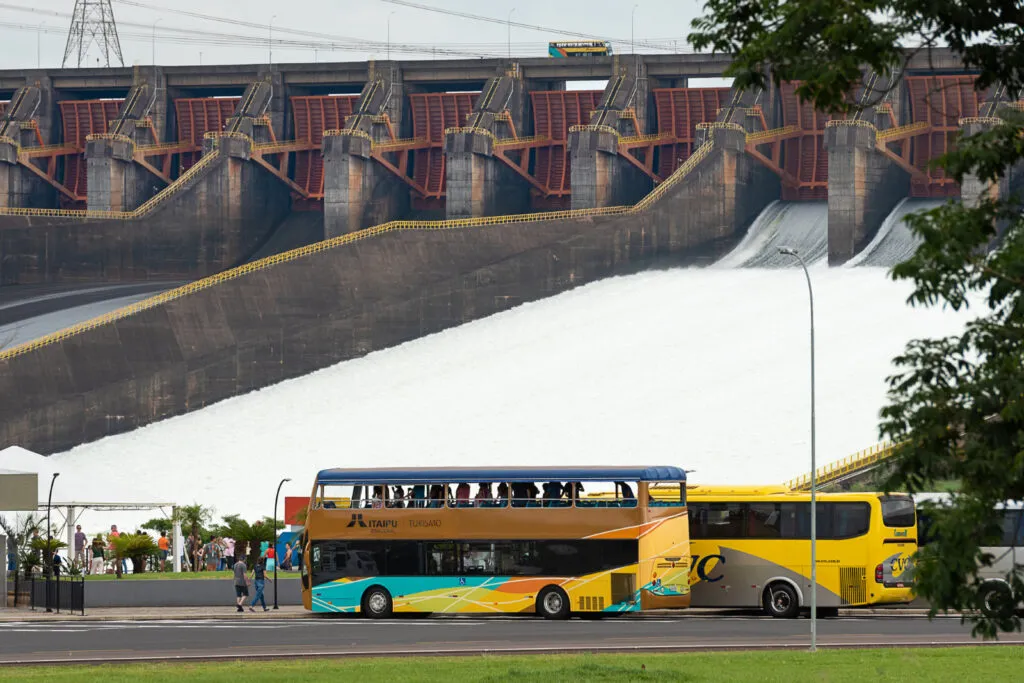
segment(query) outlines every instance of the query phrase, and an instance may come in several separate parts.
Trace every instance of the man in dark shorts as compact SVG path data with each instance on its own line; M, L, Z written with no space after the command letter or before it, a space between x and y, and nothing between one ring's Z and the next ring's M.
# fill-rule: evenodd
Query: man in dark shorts
M242 557L238 557L233 567L234 583L236 594L236 602L237 612L244 612L243 606L245 601L249 594L248 589L248 579L246 575L247 569L246 563Z

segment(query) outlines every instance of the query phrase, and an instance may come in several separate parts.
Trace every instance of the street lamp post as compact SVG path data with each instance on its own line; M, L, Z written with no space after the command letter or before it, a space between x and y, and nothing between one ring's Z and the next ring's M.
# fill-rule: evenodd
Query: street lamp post
M779 247L780 254L794 257L800 264L804 272L808 287L810 310L810 398L811 402L810 417L811 436L810 453L811 462L810 487L811 491L810 514L811 569L810 573L811 589L810 622L811 640L810 651L816 651L817 592L816 547L817 536L816 531L816 430L815 407L815 350L813 289L811 279L805 262L796 249L789 247Z
M390 61L390 24L391 16L397 11L391 11L387 18L387 61L391 62Z
M152 63L155 67L156 64L155 53L155 34L156 26L162 19L162 17L157 19L153 22L152 29Z
M273 23L276 19L276 15L272 15L270 23L268 26L268 64L272 64L272 33Z
M507 35L508 35L507 41L508 47L508 59L511 60L511 17L514 12L516 12L516 8L512 8L508 14L507 23L508 31Z
M53 567L53 557L51 551L51 510L53 486L55 481L59 474L55 472L52 476L49 492L47 506L47 538L46 547L44 551L44 566L46 569L46 612L52 612L50 594L50 579Z
M273 609L279 609L278 602L278 567L280 559L277 555L276 515L278 506L278 499L281 488L285 482L289 482L290 478L284 478L279 483L275 497L273 517L273 531L272 546L275 550L274 565L274 596Z
M635 54L635 13L638 7L638 4L634 4L631 15L631 54Z

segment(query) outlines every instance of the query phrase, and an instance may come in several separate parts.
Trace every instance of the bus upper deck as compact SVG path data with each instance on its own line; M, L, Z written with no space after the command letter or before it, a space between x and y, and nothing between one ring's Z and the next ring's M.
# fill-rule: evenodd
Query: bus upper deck
M318 473L307 514L303 585L305 606L316 611L358 611L374 616L405 611L468 612L538 612L549 618L561 618L572 612L619 612L655 607L682 607L689 601L685 471L676 467L494 467L482 468L333 469ZM647 491L654 483L675 491L652 500ZM605 491L609 499L597 502L584 496L595 491Z

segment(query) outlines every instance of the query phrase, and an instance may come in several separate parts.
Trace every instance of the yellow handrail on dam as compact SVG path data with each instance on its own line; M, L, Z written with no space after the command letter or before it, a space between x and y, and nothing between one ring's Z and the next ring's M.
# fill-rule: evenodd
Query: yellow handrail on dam
M522 223L532 223L586 217L605 217L639 213L659 199L671 187L688 175L711 151L713 144L710 139L691 154L684 164L637 204L629 206L568 210L527 214L432 221L392 221L255 261L156 295L144 300L0 352L0 361L5 361L109 323L126 318L157 306L273 266L391 232L418 230L431 231L460 229ZM205 156L164 193L197 172L197 167L218 155L212 153ZM131 214L109 214L118 217L140 212L162 195L158 195ZM241 135L236 133L219 133L216 137ZM18 210L9 210L1 213L12 213ZM69 212L81 215L87 212Z
M883 442L847 457L820 467L816 472L816 484L818 488L848 477L859 472L877 467L880 463L892 457L896 451L896 444L888 442ZM788 482L784 485L791 490L798 491L810 491L811 475L807 473Z

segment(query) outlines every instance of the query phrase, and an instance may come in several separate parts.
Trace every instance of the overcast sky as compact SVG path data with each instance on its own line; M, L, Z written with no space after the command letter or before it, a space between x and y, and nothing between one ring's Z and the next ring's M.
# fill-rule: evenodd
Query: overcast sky
M506 55L509 12L512 8L511 46L514 56L545 56L548 40L573 40L571 32L624 41L615 48L628 53L634 7L637 51L658 52L643 43L655 41L665 49L683 51L691 20L702 10L700 0L502 0L493 3L468 0L419 0L417 4L500 19L499 24L442 14L379 0L294 0L289 3L265 0L112 0L125 65L152 63L154 22L156 63L165 64L258 63L268 61L268 38L273 24L273 62L386 59L389 21L392 59L427 59L433 51L463 53L466 57ZM74 0L14 0L0 3L0 39L5 48L2 69L44 67L61 66ZM191 12L241 23L220 22L182 12ZM94 66L100 53L93 47L87 62ZM516 22L552 30L537 30L515 26Z

